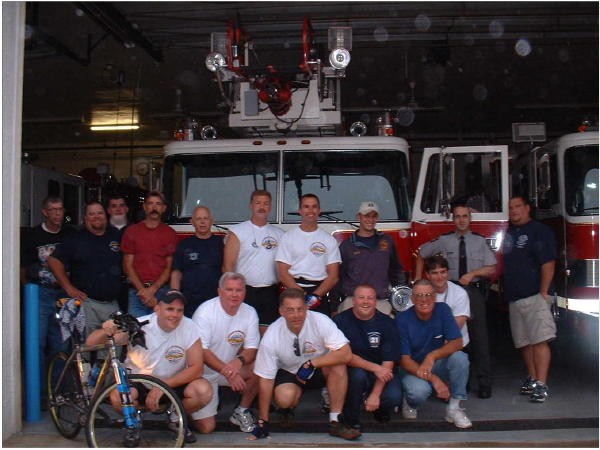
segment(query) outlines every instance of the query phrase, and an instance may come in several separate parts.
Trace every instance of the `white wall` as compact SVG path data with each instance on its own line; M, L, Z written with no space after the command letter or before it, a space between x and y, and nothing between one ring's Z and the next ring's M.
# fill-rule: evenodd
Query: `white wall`
M3 201L2 216L1 243L2 257L1 286L0 290L2 297L2 437L3 441L22 429L22 385L20 335L19 249L21 128L24 45L25 2L2 2L2 182L0 196Z

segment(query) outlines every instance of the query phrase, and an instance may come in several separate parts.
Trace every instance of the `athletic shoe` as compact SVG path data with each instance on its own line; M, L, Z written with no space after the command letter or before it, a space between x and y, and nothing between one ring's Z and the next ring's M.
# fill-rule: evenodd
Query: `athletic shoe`
M533 391L530 396L530 401L535 402L544 402L548 397L548 389L547 385L539 381L535 381Z
M174 433L178 433L179 428L178 427L178 418L177 413L173 412L170 417L169 423L168 423L167 427L170 431ZM185 428L184 433L184 443L193 443L197 441L197 437L189 428Z
M247 433L252 432L253 428L254 430L255 421L254 417L252 413L249 409L245 409L244 411L240 413L235 411L229 418L230 423L239 426L241 431Z
M127 429L125 435L123 439L123 443L124 447L131 448L137 447L139 446L140 438L139 430L137 429Z
M456 427L461 428L468 428L472 427L472 423L465 413L463 408L452 408L454 409L447 408L446 413L445 420L450 423L453 423Z
M520 389L520 394L523 395L530 395L532 394L534 389L534 385L536 381L533 377L529 376L528 376L524 382Z
M328 414L330 411L330 396L327 387L323 387L321 390L321 402L320 406L322 414Z
M407 401L405 397L403 400L402 407L402 415L404 419L414 420L417 419L418 414L416 409L410 406Z
M347 427L343 424L337 421L330 421L329 434L335 437L340 437L347 440L354 440L361 436L361 432L357 429L352 427Z

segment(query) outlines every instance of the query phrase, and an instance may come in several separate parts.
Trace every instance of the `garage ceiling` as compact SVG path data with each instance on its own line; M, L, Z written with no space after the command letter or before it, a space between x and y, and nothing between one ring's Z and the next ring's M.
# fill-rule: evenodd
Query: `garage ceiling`
M352 59L342 83L342 110L347 123L360 118L373 120L382 111L409 107L414 116L396 124L396 134L407 138L413 146L462 143L510 142L511 122L545 122L549 137L573 131L584 118L598 120L598 2L335 2L27 2L27 32L24 81L23 148L28 151L68 148L104 148L159 147L170 140L179 120L192 113L204 123L216 124L224 137L236 134L225 128L226 116L212 75L204 66L212 32L225 32L229 20L236 20L253 39L258 64L280 66L297 65L302 59L301 36L303 17L310 18L323 59L327 57L327 28L334 26L351 26L353 31ZM94 133L89 130L92 115L116 109L122 115L131 115L133 107L139 114L142 128L134 132Z

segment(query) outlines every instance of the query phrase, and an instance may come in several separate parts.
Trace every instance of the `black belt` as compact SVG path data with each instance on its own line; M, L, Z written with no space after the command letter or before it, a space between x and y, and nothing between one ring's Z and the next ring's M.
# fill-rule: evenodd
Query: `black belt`
M485 290L488 288L489 284L487 280L480 280L478 281L472 282L467 285L467 286L474 287L480 290ZM464 288L465 286L462 285L459 281L455 280L451 280L453 283Z
M310 280L300 277L298 278L294 278L295 282L299 285L301 284L310 286L311 287L317 286L323 281L321 280Z

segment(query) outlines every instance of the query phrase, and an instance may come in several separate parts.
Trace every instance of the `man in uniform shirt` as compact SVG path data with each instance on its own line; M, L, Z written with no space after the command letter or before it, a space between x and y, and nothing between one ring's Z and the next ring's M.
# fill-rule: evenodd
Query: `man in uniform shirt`
M332 319L349 340L352 350L352 358L348 364L348 380L349 384L343 411L345 421L354 428L361 429L360 418L361 407L372 413L376 421L384 423L390 420L390 414L394 407L399 407L402 403L402 390L401 379L395 369L395 364L400 358L400 338L393 320L376 309L377 297L375 288L369 285L361 284L355 288L352 308L337 315Z
M361 434L359 430L346 426L341 418L341 414L348 384L348 376L346 366L353 355L348 340L331 319L323 314L309 310L304 298L304 290L291 288L286 290L280 294L280 310L281 317L271 324L261 340L253 372L259 376L259 420L253 431L253 438L269 437L269 411L272 399L276 406L289 413L298 405L305 389L314 387L319 389L326 381L331 397L331 412L329 413L330 435L350 440L358 438Z
M328 296L329 291L335 286L339 278L339 265L341 261L339 249L337 242L331 235L318 227L318 222L321 209L319 199L315 194L304 194L300 199L299 213L302 218L300 225L287 231L283 236L277 252L276 259L278 266L279 281L287 288L294 288L304 290L306 294L306 300L310 309L330 315L330 308Z
M377 294L377 309L387 315L392 315L392 306L387 300L389 287L404 283L405 279L403 268L398 259L395 243L391 237L376 230L377 221L379 217L379 210L377 204L369 200L360 204L357 216L359 227L350 237L342 242L339 247L342 261L340 268L340 291L345 299L339 307L338 312L351 308L353 304L353 294L356 287L361 284L368 284L375 287Z
M462 286L467 292L469 296L470 306L469 332L471 343L469 350L479 385L478 396L485 399L491 397L492 375L491 371L486 307L487 279L495 274L497 261L493 252L488 246L484 237L470 231L471 215L469 208L461 205L454 205L453 210L454 231L440 236L436 239L420 246L415 273L415 279L419 279L422 275L423 259L440 253L448 262L450 275L450 279Z
M251 216L250 220L231 226L225 240L223 264L223 272L235 271L245 276L247 284L245 302L254 307L258 313L261 336L265 332L268 326L279 317L278 310L278 300L279 288L277 268L275 258L278 247L284 232L279 228L267 223L272 206L271 194L264 190L257 190L252 193L250 204Z

